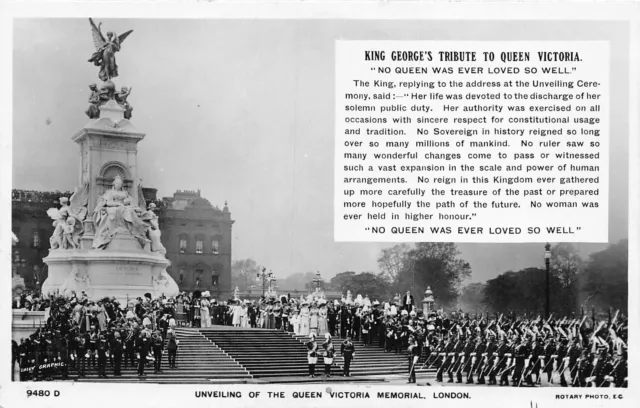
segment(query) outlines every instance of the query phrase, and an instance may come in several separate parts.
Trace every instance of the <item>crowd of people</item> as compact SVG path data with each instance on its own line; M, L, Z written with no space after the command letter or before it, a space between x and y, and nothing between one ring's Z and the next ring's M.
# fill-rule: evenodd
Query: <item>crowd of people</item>
M309 375L314 377L318 358L323 358L327 377L338 351L332 340L340 339L339 353L343 360L343 375L350 376L349 367L355 351L353 341L362 341L364 347L379 347L388 353L406 354L409 359L410 382L415 382L416 369L429 368L436 370L436 381L476 384L526 386L558 384L562 386L627 387L627 320L617 313L605 320L586 317L577 318L537 317L508 315L474 316L460 312L435 311L425 314L418 310L410 293L393 301L383 303L358 295L354 300L349 293L340 300L330 301L317 294L297 299L287 296L262 298L256 301L240 300L237 295L227 301L218 302L207 292L195 292L171 298L152 299L150 295L129 301L127 305L120 305L116 299L105 299L96 302L88 300L86 295L40 297L33 293L26 293L14 300L14 308L46 311L46 324L29 337L14 345L14 361L21 366L21 380L49 378L52 370L38 369L43 363L64 363L59 371L66 378L70 366L76 367L79 376L83 376L87 365L97 366L99 375L105 376L107 363L119 376L121 365L135 364L141 377L148 365L153 365L155 372L161 372L163 354L168 351L168 367L175 367L178 343L174 330L175 326L206 327L217 325L280 330L311 337L308 342ZM320 346L315 338L325 339Z
M175 303L173 299L160 298L152 299L150 293L122 305L114 298L106 298L96 301L89 300L85 292L80 294L40 296L32 294L13 300L19 306L25 306L25 310L45 310L44 323L29 336L12 344L13 368L18 364L21 381L51 380L55 375L67 379L71 368L75 368L78 377L84 377L87 367L97 367L98 376L107 378L107 365L112 369L114 376L121 376L121 367L136 366L140 377L145 376L145 368L152 366L156 374L162 372L162 358L166 354L169 368L177 368L176 361L179 340L175 333Z
M628 327L626 319L617 314L604 320L597 320L595 316L576 318L537 317L522 318L500 315L491 319L487 316L471 318L467 315L441 316L437 314L430 317L427 324L427 335L424 342L427 357L423 366L437 368L436 381L444 381L445 374L450 382L462 383L473 384L528 386L559 384L564 387L627 387L627 343Z
M59 192L61 191L50 192L31 190L23 190L13 189L11 196L13 201L35 202L50 203L58 202L59 198L63 196L68 197L72 196L72 192Z

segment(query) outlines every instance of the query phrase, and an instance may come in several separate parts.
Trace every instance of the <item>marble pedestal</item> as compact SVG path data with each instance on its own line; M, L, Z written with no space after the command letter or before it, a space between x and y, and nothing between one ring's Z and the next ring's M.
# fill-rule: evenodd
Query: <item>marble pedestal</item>
M79 295L83 290L91 300L115 297L122 304L148 293L155 297L164 295L168 297L178 295L179 287L166 271L170 263L162 253L151 252L148 242L143 249L139 242L128 232L116 234L106 249L92 249L90 237L84 237L78 250L51 250L48 257L43 260L48 266L48 277L42 287L43 294L53 293L68 294L74 291Z

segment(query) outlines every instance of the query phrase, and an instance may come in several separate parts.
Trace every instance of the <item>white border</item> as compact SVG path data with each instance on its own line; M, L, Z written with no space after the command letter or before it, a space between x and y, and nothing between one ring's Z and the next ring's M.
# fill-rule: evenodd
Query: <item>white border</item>
M609 20L633 22L630 39L630 166L629 195L630 199L629 240L631 251L629 262L630 358L630 384L637 384L640 364L638 353L638 295L640 287L638 250L640 241L639 219L640 185L639 99L640 45L639 5L631 3L505 3L474 3L368 2L308 2L286 1L278 3L228 2L137 3L133 4L94 1L81 3L34 2L7 3L3 1L0 5L0 82L0 105L0 169L2 176L0 195L0 253L2 268L0 287L9 288L9 284L10 244L7 226L11 223L10 190L11 186L12 19L24 17L79 17L98 16L102 18L214 18L339 19L415 19L420 16L426 19L572 20ZM326 391L326 385L287 386L273 385L196 386L117 384L98 385L63 383L11 383L9 370L3 368L9 366L10 313L8 295L0 303L2 344L6 344L6 352L0 354L0 407L63 406L85 405L91 407L114 406L161 407L178 405L200 406L218 404L229 406L248 406L256 403L264 407L288 405L320 406L342 404L358 407L365 407L402 404L408 406L431 404L447 407L468 406L498 407L599 406L631 407L637 405L638 386L627 389L563 389L568 394L609 394L609 400L557 400L558 388L525 389L478 387L455 390L471 392L472 400L432 400L433 392L439 390L450 391L454 388L439 389L423 387L378 386L374 387L330 385L335 390L358 390L373 393L379 390L420 392L427 396L426 400L306 399L292 399L291 391ZM195 390L237 390L246 395L253 390L262 392L256 400L212 399L194 398ZM25 398L26 388L60 390L62 395L56 398ZM265 392L284 390L288 396L286 400L268 399ZM623 395L623 400L612 400L614 395Z

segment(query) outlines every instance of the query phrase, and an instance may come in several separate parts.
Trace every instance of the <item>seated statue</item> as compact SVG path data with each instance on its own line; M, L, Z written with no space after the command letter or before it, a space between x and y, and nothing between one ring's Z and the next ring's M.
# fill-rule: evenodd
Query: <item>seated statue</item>
M128 192L123 188L123 180L119 175L114 178L113 187L105 192L103 196L99 198L93 214L93 218L96 232L92 247L96 249L105 249L117 233L129 233L135 237L143 249L147 241L146 238L146 225L140 218L138 214L139 210L131 204L132 199Z

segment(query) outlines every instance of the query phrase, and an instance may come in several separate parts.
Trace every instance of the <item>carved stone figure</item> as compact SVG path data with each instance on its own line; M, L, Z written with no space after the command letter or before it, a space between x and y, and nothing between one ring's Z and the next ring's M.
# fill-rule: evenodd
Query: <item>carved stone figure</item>
M70 199L64 197L60 197L61 209L50 208L47 213L54 221L54 231L50 239L50 245L52 250L59 249L77 249L79 245L79 240L83 233L83 222L87 214L87 208L89 187L89 183L85 182L82 188L77 187Z
M64 283L60 288L60 291L64 294L78 293L85 292L90 296L91 292L91 283L89 277L87 273L81 271L77 264L73 264L71 272L68 277Z
M105 249L117 233L129 233L135 237L143 249L147 241L145 237L147 228L144 222L140 219L137 209L131 205L132 198L129 194L123 187L123 179L118 175L114 178L113 187L105 192L105 194L99 198L93 214L93 218L96 232L92 247L96 249Z
M106 39L101 32L101 23L96 26L92 19L89 19L92 30L94 44L96 51L88 61L100 67L99 78L103 81L107 81L118 76L118 68L116 62L115 53L120 51L122 42L128 37L133 30L130 30L118 36L113 32L107 32Z
M147 225L147 237L151 242L151 251L166 254L166 249L163 245L161 241L161 232L159 228L159 221L157 216L154 211L156 205L150 202L149 206L149 210L144 213L141 218Z
M124 116L127 119L131 119L132 113L133 108L132 107L127 100L127 99L131 92L132 88L122 87L119 93L115 94L115 98L118 103L125 109Z
M99 91L96 84L89 85L91 92L89 99L90 106L85 112L90 119L95 119L99 118L100 114L99 106L101 105L101 100L100 95L101 91Z

